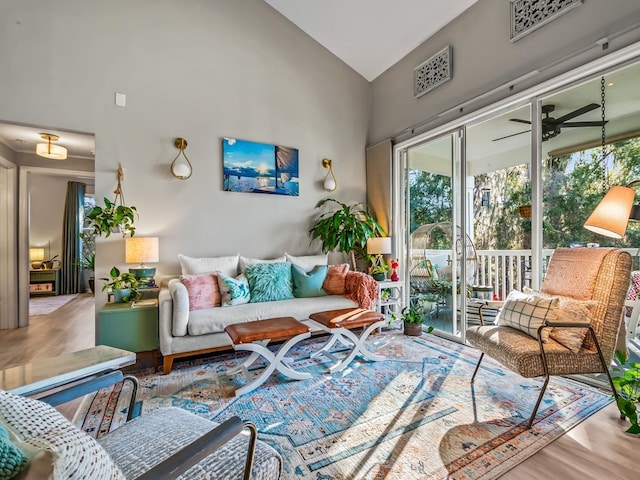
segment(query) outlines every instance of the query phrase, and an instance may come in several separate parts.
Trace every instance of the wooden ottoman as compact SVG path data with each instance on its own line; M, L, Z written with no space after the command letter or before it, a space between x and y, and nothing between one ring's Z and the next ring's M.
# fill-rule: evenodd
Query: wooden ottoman
M371 333L385 324L385 316L374 311L356 308L341 309L312 313L309 318L319 328L331 334L330 338L322 348L312 354L312 358L323 354L336 362L329 368L330 372L339 372L348 366L358 354L371 361L381 361L386 357L370 352L363 344ZM329 352L337 340L347 347L351 347L349 354L340 361ZM358 337L351 329L362 327L362 331Z
M294 345L310 336L310 328L292 317L279 317L230 325L224 328L231 339L234 350L239 351L251 351L251 355L240 365L227 371L230 376L247 368L257 360L260 356L264 357L268 365L260 375L251 382L235 391L236 397L252 391L264 383L271 374L276 369L286 377L299 380L311 378L310 373L296 371L284 364L292 360L284 356ZM280 346L275 354L267 348L269 341L287 339L290 339Z

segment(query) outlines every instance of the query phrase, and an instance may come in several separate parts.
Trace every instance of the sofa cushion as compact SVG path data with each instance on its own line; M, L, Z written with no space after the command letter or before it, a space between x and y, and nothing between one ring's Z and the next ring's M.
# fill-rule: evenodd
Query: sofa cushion
M559 302L559 298L545 298L531 294L526 294L513 289L507 297L505 303L496 320L496 324L500 326L507 326L521 331L535 338L538 338L538 329L547 321L551 321L556 320ZM543 342L547 337L543 336Z
M209 273L204 274L190 275L181 275L180 280L186 287L188 294L190 311L206 308L217 307L221 306L221 295L218 283L217 274Z
M51 406L39 401L15 395L0 390L0 421L18 440L39 450L45 450L53 453L53 479L70 478L92 480L111 479L126 479L122 473L102 447L92 438L73 425Z
M284 262L279 263L259 263L249 266L246 271L246 275L248 280L251 299L250 302L256 303L261 302L268 302L293 298L291 264Z
M253 265L258 264L281 263L286 262L285 256L267 260L262 259L252 258L241 256L239 256L238 269L238 273L246 273L247 268Z
M345 292L345 285L347 272L349 271L349 264L341 264L339 265L330 265L328 268L327 274L322 287L328 295L343 295Z
M357 303L342 296L333 295L323 297L297 298L270 302L252 303L226 308L213 308L194 311L190 313L188 325L188 333L193 336L224 332L224 327L230 324L277 317L291 316L299 320L307 320L312 313L328 310L358 307Z
M233 277L220 272L217 275L218 282L221 294L221 306L226 307L239 305L247 303L250 301L250 291L247 277L243 274Z
M318 265L309 272L305 272L303 268L295 264L291 264L291 270L293 282L293 296L300 298L324 296L328 294L322 289L322 286L327 274L328 266L324 265Z
M314 269L315 266L322 265L328 265L328 254L307 255L303 256L295 256L285 253L286 261L299 266L306 272L309 272Z
M191 274L210 273L219 271L231 276L236 276L238 272L239 255L212 257L205 257L197 258L180 254L178 255L182 271L182 274Z

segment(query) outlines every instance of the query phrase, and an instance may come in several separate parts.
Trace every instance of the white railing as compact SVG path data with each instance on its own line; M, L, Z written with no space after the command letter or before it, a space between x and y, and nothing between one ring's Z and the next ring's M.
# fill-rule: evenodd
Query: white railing
M477 250L477 265L475 277L477 285L490 285L494 287L494 293L500 299L505 299L511 290L522 290L524 286L531 287L531 250ZM623 249L631 254L633 261L634 269L640 268L640 249L635 248L631 249ZM555 249L545 249L542 254L544 274L549 260Z

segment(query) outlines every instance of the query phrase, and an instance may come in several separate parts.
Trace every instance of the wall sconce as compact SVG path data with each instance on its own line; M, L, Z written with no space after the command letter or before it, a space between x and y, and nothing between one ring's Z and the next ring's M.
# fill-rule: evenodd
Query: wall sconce
M36 146L36 154L42 157L57 160L65 160L67 157L67 149L59 145L52 144L52 142L58 141L59 137L53 134L41 133L40 136L42 139L47 141L47 143L38 143Z
M179 152L176 156L171 164L170 170L173 176L181 180L188 179L192 174L192 166L184 152L188 144L185 138L177 137L174 142L175 147L179 149ZM179 159L180 155L184 156L184 160Z
M613 186L601 201L584 224L584 228L598 234L609 237L619 239L625 235L627 226L629 220L640 220L640 206L633 204L635 195L635 191L631 188L635 185L640 184L640 180L636 180L625 186Z
M334 174L332 168L332 160L326 158L322 160L322 166L328 170L323 182L323 188L327 191L332 191L336 190L337 186L337 182Z
M490 199L490 189L488 188L482 188L481 191L481 197L480 206L483 207L489 208L491 206Z

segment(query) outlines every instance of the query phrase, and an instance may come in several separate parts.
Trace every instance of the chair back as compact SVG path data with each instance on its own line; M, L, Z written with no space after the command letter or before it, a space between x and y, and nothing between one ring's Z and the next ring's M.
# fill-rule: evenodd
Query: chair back
M622 319L622 312L628 288L632 261L630 254L619 249L580 248L570 249L562 248L556 250L552 256L540 292L550 295L558 295L580 300L594 300L598 302L592 313L591 323L600 344L605 360L609 363L613 357ZM589 335L585 339L584 349L595 350L595 345Z

